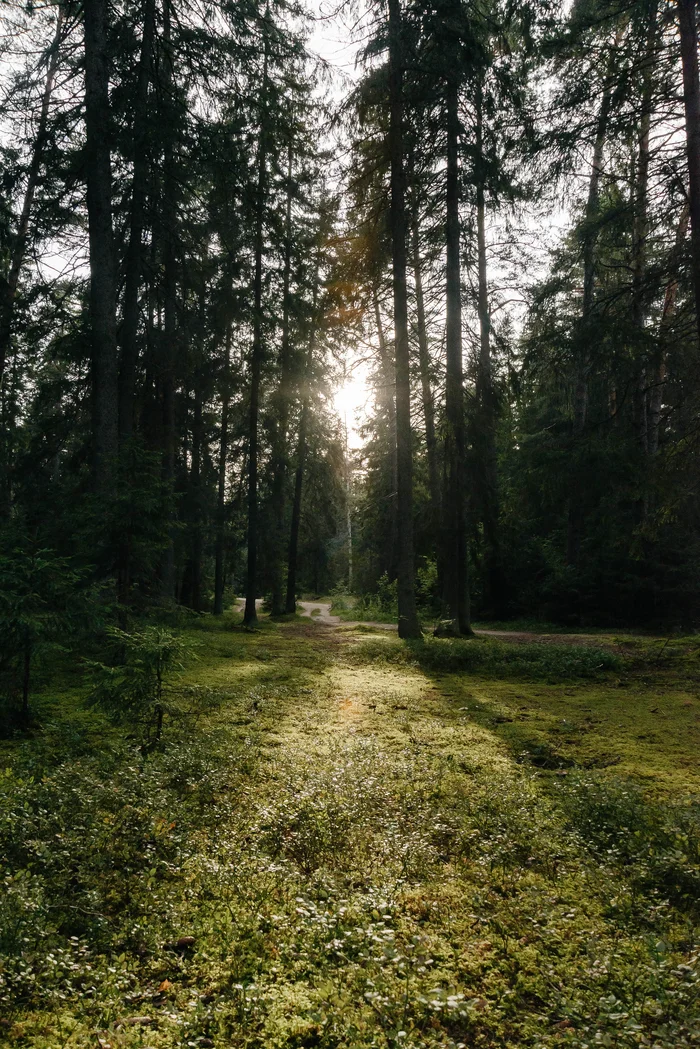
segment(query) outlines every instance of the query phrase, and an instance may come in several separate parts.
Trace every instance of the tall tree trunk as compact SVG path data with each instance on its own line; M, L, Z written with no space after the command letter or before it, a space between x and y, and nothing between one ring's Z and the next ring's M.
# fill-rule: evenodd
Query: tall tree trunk
M275 434L274 465L272 485L272 501L274 517L272 600L272 615L281 615L285 612L284 576L285 534L285 493L287 474L287 439L290 392L290 297L292 246L292 189L293 147L291 141L288 146L284 257L283 290L283 315L280 360L280 376Z
M143 0L143 24L137 93L134 115L133 142L133 170L129 241L126 258L123 315L120 340L121 348L119 375L119 431L122 442L132 436L134 424L134 402L138 353L137 340L139 313L139 293L143 264L143 233L148 174L147 146L148 138L148 98L151 79L153 47L155 30L155 0Z
M398 534L398 510L397 503L398 481L397 434L394 364L386 340L376 282L372 287L372 293L379 352L383 393L381 400L385 405L389 435L389 525L386 536L385 571L392 580L397 574Z
M592 339L591 322L595 301L596 249L598 237L596 225L600 204L600 184L603 168L604 151L612 99L610 89L606 87L602 99L596 126L596 134L585 216L583 251L583 298L580 324L577 338L574 387L573 422L574 446L578 447L586 426L588 407L588 386L591 363L589 345ZM583 527L584 511L580 481L574 469L571 474L567 536L567 564L576 566L579 560Z
M440 491L434 399L431 383L431 364L427 334L420 248L420 223L417 196L415 189L412 198L412 256L416 304L416 318L419 364L422 400L426 435L426 448L431 506L431 515L434 528L437 529L440 517Z
M296 610L297 577L298 567L298 549L305 465L307 449L307 440L310 412L310 390L318 324L318 296L320 269L320 262L317 263L313 287L313 303L311 325L307 353L302 372L301 381L303 392L297 447L294 494L293 498L288 559L287 583L285 612L292 615Z
M204 436L202 382L202 374L198 371L194 378L194 396L192 436L191 466L189 484L192 515L193 514L190 549L190 607L197 612L202 612L202 559L203 547L202 524L202 484L201 477Z
M443 527L442 566L443 590L446 619L441 628L446 633L467 636L471 634L467 559L465 466L466 454L463 378L460 243L458 139L459 135L458 86L456 80L450 79L447 84L446 97L447 164L446 177L446 416L445 487L443 501Z
M64 19L63 7L59 7L55 32L48 54L47 70L37 131L33 146L21 212L11 254L9 273L0 301L0 386L2 385L10 344L14 310L21 270L25 259L30 220L46 143L48 121L57 68L59 61L59 51L63 33Z
M226 330L225 355L222 394L222 408L218 468L217 513L216 524L214 614L218 616L224 612L225 571L226 507L226 482L228 451L230 397L232 330L230 321Z
M479 464L481 475L481 504L486 552L486 605L498 619L506 614L506 587L503 569L500 535L500 504L498 486L498 468L496 434L497 422L497 405L493 377L493 366L491 344L491 319L489 299L486 236L485 182L483 148L483 107L482 92L480 84L476 94L476 149L477 165L476 182L478 273L478 308L480 335L477 381Z
M109 68L107 46L107 0L84 0L85 94L87 201L89 232L90 274L90 312L92 347L93 444L95 483L99 491L109 495L118 441L118 382L116 304L116 275L112 217L112 180L110 142Z
M390 107L389 146L391 169L391 192L390 223L392 247L394 308L396 386L397 458L398 568L398 630L400 638L414 638L422 636L416 608L414 574L412 463L412 442L410 408L410 356L408 331L406 225L405 182L403 132L404 110L401 0L389 0L389 85Z
M700 336L700 79L698 59L696 0L678 0L681 53L682 59L689 185L690 220L692 252L692 273L698 331Z
M645 349L646 312L644 298L644 288L647 265L648 211L648 189L650 154L650 133L657 37L657 14L656 3L650 8L642 76L641 107L637 149L633 234L633 262L632 315L633 323L639 334L639 349L643 353ZM639 442L645 454L648 450L648 389L646 364L643 359L639 369L635 399L636 429ZM642 499L642 516L646 514L647 496Z
M176 249L177 227L177 203L175 173L175 121L174 112L166 114L168 123L164 156L162 235L163 239L163 329L160 344L160 382L162 394L162 447L163 479L170 491L174 494L176 438L175 375L176 341L178 337L177 296L177 258ZM163 0L164 30L164 95L170 105L173 97L174 67L171 32L171 0ZM169 600L175 596L175 571L174 536L171 535L164 556L161 569L162 594Z
M250 628L257 623L256 603L257 591L258 517L258 436L260 389L263 353L262 328L262 278L264 219L267 170L267 139L265 123L266 117L265 107L268 93L268 65L269 47L266 33L264 56L261 111L258 150L258 168L255 231L254 324L251 360L249 423L248 508L247 538L248 542L246 599L243 623Z

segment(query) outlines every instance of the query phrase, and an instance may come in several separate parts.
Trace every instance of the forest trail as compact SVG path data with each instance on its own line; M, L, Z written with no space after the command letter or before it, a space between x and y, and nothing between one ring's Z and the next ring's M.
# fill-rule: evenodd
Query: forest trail
M517 644L527 644L600 645L618 645L617 639L609 635L583 634L564 634L517 630L500 630L479 628L474 630L476 637L488 637ZM353 628L365 627L372 630L396 631L396 624L376 621L345 620L331 612L332 606L331 602L315 601L299 601L300 614L326 626Z

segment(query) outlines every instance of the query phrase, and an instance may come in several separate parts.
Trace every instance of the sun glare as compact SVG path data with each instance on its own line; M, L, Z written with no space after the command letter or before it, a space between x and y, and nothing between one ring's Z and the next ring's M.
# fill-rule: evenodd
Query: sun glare
M348 443L350 447L359 447L362 443L359 431L366 421L370 406L371 390L367 382L367 375L364 369L356 367L343 384L337 387L333 396L334 407L342 422L347 427L348 435Z

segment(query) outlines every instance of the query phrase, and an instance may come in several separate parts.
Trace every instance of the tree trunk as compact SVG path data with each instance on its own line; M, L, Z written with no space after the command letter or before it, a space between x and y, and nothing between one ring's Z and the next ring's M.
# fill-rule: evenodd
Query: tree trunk
M418 203L414 190L412 214L412 255L416 303L416 317L422 399L426 436L426 448L431 506L431 513L434 529L437 530L440 517L440 492L434 400L431 382L431 363L428 343L420 250L420 232Z
M573 436L575 448L579 444L586 425L588 406L588 383L591 364L589 346L592 336L590 325L595 302L596 248L598 236L596 225L600 202L600 185L608 122L612 99L610 91L606 86L597 120L596 135L585 217L583 252L583 302L576 351L573 415ZM578 564L582 537L584 512L580 482L576 471L572 469L567 532L567 563L573 566Z
M133 144L133 175L129 241L126 258L124 296L119 377L119 432L121 441L128 440L134 431L134 402L138 353L137 340L139 313L139 290L141 282L143 259L143 248L142 244L148 173L147 147L148 141L148 98L151 79L152 59L155 28L155 0L144 0L142 40L139 67L138 87L134 115Z
M64 18L63 8L59 6L54 37L48 53L48 65L37 131L28 172L22 208L12 250L9 272L0 303L0 388L2 384L9 352L14 310L21 270L25 259L31 213L38 183L46 139L48 121L56 73L59 60L59 51L63 32Z
M405 185L403 134L404 111L401 0L389 0L389 84L390 106L389 147L391 166L391 192L390 223L392 247L394 308L396 386L398 554L398 629L400 638L416 638L421 636L415 600L413 528L412 447L410 408L410 364L406 272L407 267Z
M447 155L446 186L446 418L445 485L443 501L443 563L442 570L445 619L440 631L455 635L471 635L469 599L466 531L466 502L465 471L466 449L463 380L459 196L458 138L459 134L458 87L456 80L449 80L446 93Z
M247 537L248 542L246 599L243 623L250 628L257 623L256 603L257 591L258 515L258 439L260 387L263 353L262 330L262 277L264 218L266 191L267 141L265 122L266 117L265 108L268 90L268 61L269 47L266 35L263 70L261 118L258 149L258 168L255 233L254 323L251 369L249 418L248 519Z
M491 321L488 286L485 219L485 185L483 147L483 111L481 86L477 88L476 153L477 163L476 182L478 271L478 310L480 329L480 338L477 379L478 429L477 439L480 447L479 464L481 475L481 504L486 554L485 603L490 612L499 619L506 614L506 586L503 569L500 536L500 504L498 486L498 468L496 434L497 424L497 405L493 379L493 367L491 347Z
M682 58L687 151L689 178L689 192L692 259L692 275L696 309L696 320L700 336L700 77L698 63L696 11L696 0L678 0L681 53Z
M639 335L639 350L645 356L645 343L646 313L644 298L644 287L647 265L648 211L648 191L650 152L650 133L657 37L657 11L655 3L650 9L642 77L641 104L636 171L635 200L633 232L633 265L632 318ZM636 429L639 443L644 453L648 453L648 398L647 365L642 357L635 394ZM642 500L642 516L646 515L647 499L646 494Z
M272 615L282 615L285 610L284 589L285 503L285 493L287 474L287 439L290 392L290 295L292 248L292 185L293 151L291 141L288 146L287 196L286 201L283 287L283 316L280 361L280 379L277 399L278 406L275 435L274 464L272 487L272 500L274 519L272 601Z
M110 127L109 74L107 44L107 0L84 0L86 141L85 146L90 265L90 310L92 349L93 443L95 483L99 491L109 495L118 442L118 378L116 312L116 276L112 216L112 178L110 148Z
M193 515L190 552L190 607L197 612L202 612L202 496L201 473L204 437L202 383L202 375L197 373L194 380L194 400L190 481L190 491L191 509Z
M177 227L177 206L175 172L175 149L174 145L175 125L174 113L165 114L169 125L164 153L163 209L163 329L160 344L160 381L162 393L162 445L163 479L170 490L174 490L175 476L176 425L175 410L175 371L176 341L178 336L177 295L177 260L176 249ZM174 73L171 31L170 0L163 0L164 28L164 94L168 103L172 100ZM162 561L161 580L163 596L171 600L175 595L174 537L171 536Z
M383 395L381 399L384 403L388 422L390 466L389 475L389 525L386 536L387 543L384 566L389 578L394 579L397 574L398 524L397 494L398 486L397 437L394 365L387 344L381 314L377 285L373 284L372 291L383 387Z
M228 323L226 333L224 373L223 378L221 427L220 434L218 470L217 511L217 524L215 550L215 578L214 615L223 615L224 607L225 574L226 502L226 484L230 398L230 378L232 335L232 324Z
M287 588L285 610L290 615L296 611L297 574L298 562L298 545L300 526L308 424L310 406L308 392L304 398L301 415L297 449L297 461L291 523L289 552L288 557ZM313 352L309 350L309 364Z
M292 615L296 610L297 577L298 563L298 546L300 526L304 475L307 446L307 439L310 411L310 388L315 350L318 320L318 290L320 266L317 262L313 288L313 305L311 327L307 353L302 375L303 395L297 449L294 494L293 500L289 547L285 612Z

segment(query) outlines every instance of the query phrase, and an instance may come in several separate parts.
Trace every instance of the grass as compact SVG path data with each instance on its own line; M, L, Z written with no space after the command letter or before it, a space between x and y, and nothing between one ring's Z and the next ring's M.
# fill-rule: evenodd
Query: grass
M618 652L581 646L507 646L491 641L463 644L443 641L408 647L392 639L328 631L305 619L248 632L210 619L189 628L199 644L197 661L180 680L183 716L166 727L166 747L149 755L80 705L79 680L41 701L42 728L29 741L5 743L0 756L0 879L0 1044L15 1047L321 1047L629 1047L674 1049L698 1044L700 1032L697 906L700 890L696 679L692 643L664 653L647 640Z

